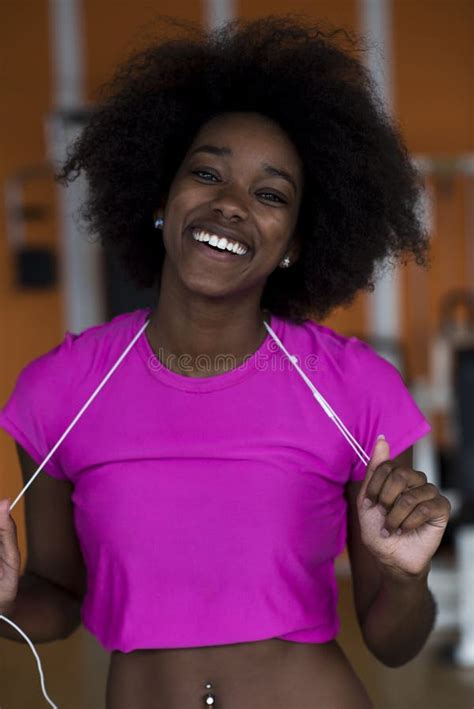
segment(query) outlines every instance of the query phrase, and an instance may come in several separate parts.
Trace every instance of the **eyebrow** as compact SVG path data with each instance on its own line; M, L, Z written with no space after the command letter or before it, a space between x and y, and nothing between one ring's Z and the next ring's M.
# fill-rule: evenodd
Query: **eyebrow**
M233 154L232 150L227 147L220 147L208 144L204 144L192 150L188 157L190 157L199 152L203 152L213 154L219 156L232 156ZM295 182L291 175L286 171L280 168L275 167L266 163L262 163L261 167L266 174L279 177L289 182L293 187L296 193L297 191L297 187Z

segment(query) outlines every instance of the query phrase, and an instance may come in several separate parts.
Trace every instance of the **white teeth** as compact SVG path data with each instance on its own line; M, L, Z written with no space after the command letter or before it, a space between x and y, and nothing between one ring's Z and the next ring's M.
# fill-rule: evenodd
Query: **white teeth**
M237 242L228 241L225 237L220 238L213 234L210 234L202 230L194 229L192 233L194 239L198 241L209 242L210 245L218 248L221 250L227 250L239 255L244 255L248 249Z

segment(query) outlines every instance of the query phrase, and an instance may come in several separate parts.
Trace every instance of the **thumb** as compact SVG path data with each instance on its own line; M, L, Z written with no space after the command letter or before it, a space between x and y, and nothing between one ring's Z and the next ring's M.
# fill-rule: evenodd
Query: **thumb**
M389 444L382 434L377 437L372 453L372 455L367 465L366 474L360 493L360 498L363 499L366 490L375 471L379 465L386 461L390 461L390 451Z

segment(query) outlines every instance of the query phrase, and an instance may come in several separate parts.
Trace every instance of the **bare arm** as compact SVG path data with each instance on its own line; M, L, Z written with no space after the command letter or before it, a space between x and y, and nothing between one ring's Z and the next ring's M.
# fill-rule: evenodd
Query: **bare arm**
M80 624L80 609L86 586L86 572L73 522L71 495L72 487L69 482L55 479L41 472L25 494L25 516L28 554L24 574L19 580L18 591L15 601L5 610L5 615L23 629L34 643L51 641L68 637ZM38 466L17 443L17 449L24 481L28 481ZM19 634L5 622L0 622L0 636L24 643Z
M433 627L436 613L435 603L427 584L428 572L412 577L389 573L386 567L380 565L364 544L361 538L356 502L362 483L349 483L347 491L349 522L348 527L348 548L352 567L354 600L359 623L365 642L372 653L383 663L392 667L403 665L417 655L425 643ZM393 461L397 465L412 467L412 449L410 448Z

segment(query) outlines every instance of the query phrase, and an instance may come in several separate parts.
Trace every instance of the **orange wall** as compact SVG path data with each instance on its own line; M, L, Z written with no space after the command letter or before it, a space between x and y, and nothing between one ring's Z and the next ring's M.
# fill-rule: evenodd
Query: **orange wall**
M118 62L125 58L130 51L154 39L159 32L158 13L182 19L201 22L203 11L200 0L161 0L155 3L148 0L100 0L83 0L84 12L87 61L87 95L92 98L97 87L110 76Z
M352 29L357 22L357 11L356 0L290 0L245 0L239 0L238 9L240 16L251 19L270 14L284 14L288 13L303 14L311 18L325 20L334 25Z
M428 153L440 155L465 153L474 149L474 3L470 0L398 0L394 5L395 96L397 112L409 149L413 153ZM438 308L441 296L454 287L474 287L468 271L468 243L474 241L474 233L467 234L466 216L468 199L474 200L474 185L469 192L467 180L457 177L446 192L439 179L429 181L436 198L432 244L432 267L427 273L411 265L403 273L405 339L409 368L412 374L424 373L427 369L428 351L427 343L438 326Z
M474 149L474 3L469 0L398 0L393 3L395 72L395 91L397 112L410 150L416 152L427 152L454 153Z
M5 177L26 166L43 162L45 158L45 140L42 121L50 106L50 95L47 0L21 1L2 4L0 23L1 70L0 93L0 134L1 138L0 167L1 188L3 193ZM57 287L42 291L28 292L17 289L12 282L13 271L6 240L4 198L0 202L0 403L5 401L21 368L32 359L56 344L62 333L62 318L60 293ZM28 199L48 206L53 214L45 223L29 227L27 233L29 243L54 245L56 241L54 214L54 193L50 181L44 180L29 187L26 193ZM21 487L20 474L12 440L0 430L0 496L16 497ZM19 525L19 545L24 550L23 505L22 500L13 512Z

